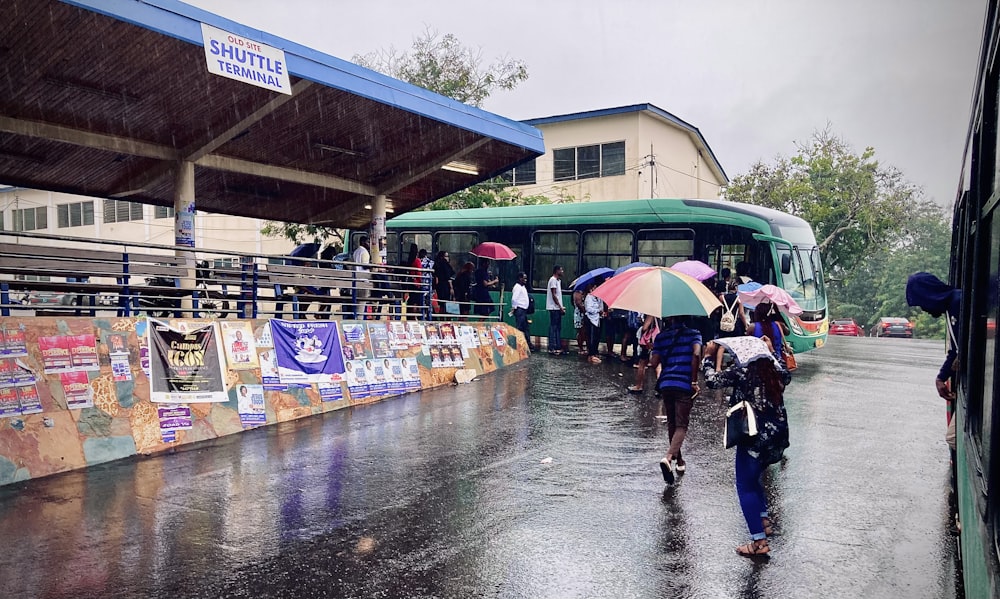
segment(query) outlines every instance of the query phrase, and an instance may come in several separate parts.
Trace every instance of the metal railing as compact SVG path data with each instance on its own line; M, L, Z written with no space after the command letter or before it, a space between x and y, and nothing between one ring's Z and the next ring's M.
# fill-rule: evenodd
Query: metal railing
M380 319L408 318L461 320L485 318L474 314L471 302L451 302L455 305L467 305L469 314L431 313L432 270L400 266L363 264L353 262L187 248L163 245L86 239L46 234L0 231L0 315L8 316L34 310L35 314L93 315L110 310L121 316L143 314L162 317L256 318L261 317ZM502 318L502 301L494 305L494 312L487 320Z

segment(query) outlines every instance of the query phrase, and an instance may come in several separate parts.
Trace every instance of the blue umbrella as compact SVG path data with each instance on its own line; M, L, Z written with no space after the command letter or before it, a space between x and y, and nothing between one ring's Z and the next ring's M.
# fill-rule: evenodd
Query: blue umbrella
M611 277L616 272L612 269L607 267L598 267L600 268L593 269L579 276L570 284L570 288L576 290L585 288L590 283L598 279Z
M755 281L750 281L750 282L742 284L737 287L738 291L744 293L750 293L759 289L763 286L761 284ZM745 308L752 310L756 304L750 306L745 300L743 304Z
M320 248L320 244L316 243L305 243L297 246L289 253L289 256L299 258L310 258L315 259ZM285 260L285 265L306 265L308 261L302 260Z
M633 262L618 268L614 271L614 275L618 275L625 271L633 268L642 267L649 267L652 265L642 262Z

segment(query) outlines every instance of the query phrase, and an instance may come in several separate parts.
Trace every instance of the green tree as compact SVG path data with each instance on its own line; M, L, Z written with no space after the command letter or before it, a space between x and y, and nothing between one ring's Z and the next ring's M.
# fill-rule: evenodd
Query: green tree
M726 199L765 206L800 216L812 225L828 277L835 281L842 278L867 256L885 246L906 223L909 216L908 209L921 195L920 190L905 180L898 169L880 164L871 147L858 154L843 140L826 129L815 132L808 143L798 145L796 156L788 157L779 156L773 165L757 161L746 174L735 177L723 192Z
M409 52L401 52L392 47L363 55L356 55L351 59L357 64L465 103L478 107L495 91L512 89L528 78L527 66L521 61L505 57L484 66L481 50L465 46L452 34L441 35L438 31L428 28L423 34L415 38ZM472 186L429 204L425 209L447 209L536 204L550 202L545 196L524 196L518 189L508 186L502 179L496 178ZM344 237L343 232L328 227L271 221L262 228L262 233L269 236L284 237L298 243L331 239L343 246Z

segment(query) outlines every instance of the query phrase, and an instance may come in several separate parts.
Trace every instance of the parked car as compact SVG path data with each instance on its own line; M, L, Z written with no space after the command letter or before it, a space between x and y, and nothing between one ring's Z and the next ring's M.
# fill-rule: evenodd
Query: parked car
M75 305L76 297L66 294L48 291L27 291L21 298L21 303L28 306L48 306L59 305L68 306Z
M829 332L830 335L837 335L854 336L859 337L864 335L863 328L852 318L847 318L845 319L835 319L831 325Z
M898 317L882 317L876 325L873 332L874 336L879 337L894 337L913 338L913 325L906 318Z

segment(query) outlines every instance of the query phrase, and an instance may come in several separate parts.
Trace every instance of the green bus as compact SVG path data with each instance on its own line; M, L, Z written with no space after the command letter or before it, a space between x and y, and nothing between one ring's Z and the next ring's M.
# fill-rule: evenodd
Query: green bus
M997 63L997 48L1000 43L1000 6L997 0L990 0L987 7L977 80L954 210L950 272L950 283L963 290L963 302L955 326L958 353L954 411L956 434L953 464L953 484L957 501L960 564L965 597L1000 597L1000 454L1000 352L996 332L1000 314L1000 207L1000 175L998 171L1000 119L1000 68Z
M503 286L502 297L494 293L494 299L509 307L509 293L519 271L525 271L538 308L532 317L531 334L545 338L548 328L544 291L555 264L564 267L563 292L570 295L569 284L579 274L598 267L616 268L637 261L665 267L686 259L702 260L720 272L746 260L752 267L751 278L761 283L770 283L786 289L804 309L803 314L786 320L791 334L787 337L797 353L823 346L828 328L827 302L819 251L811 227L804 220L772 209L721 200L653 199L491 208L412 212L387 220L387 263L398 264L412 243L434 255L441 250L449 252L455 271L466 261L475 261L468 251L481 242L494 241L508 245L518 256L516 260L496 262L495 269ZM563 339L575 338L571 318L563 318ZM564 305L571 306L570 297L565 297Z

